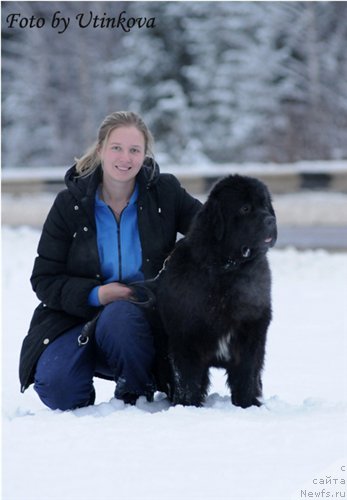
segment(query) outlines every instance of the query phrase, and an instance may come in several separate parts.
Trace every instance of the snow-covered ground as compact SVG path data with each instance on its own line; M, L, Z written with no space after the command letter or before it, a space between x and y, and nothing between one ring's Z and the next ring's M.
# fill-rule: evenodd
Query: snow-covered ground
M2 500L294 500L317 497L344 498L347 460L347 402L346 398L347 378L346 350L347 318L346 308L347 284L347 253L327 253L323 250L299 252L294 249L272 250L269 255L273 274L273 302L274 318L269 331L266 365L264 373L264 406L260 408L239 409L231 405L223 372L215 370L210 394L203 408L170 407L159 393L153 404L140 400L135 408L111 399L114 388L111 382L97 380L97 401L95 406L70 412L51 411L42 406L31 387L23 395L19 393L18 360L21 343L37 301L30 287L29 280L39 235L39 231L26 227L14 228L4 227L2 232L3 326L3 491Z

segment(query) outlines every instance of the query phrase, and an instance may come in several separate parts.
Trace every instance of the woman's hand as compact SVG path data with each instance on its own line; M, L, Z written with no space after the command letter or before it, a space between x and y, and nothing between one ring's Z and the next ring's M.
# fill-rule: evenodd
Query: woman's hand
M113 282L99 287L98 294L99 301L101 305L106 305L114 301L119 300L126 300L130 298L132 294L132 290L125 285L117 282Z

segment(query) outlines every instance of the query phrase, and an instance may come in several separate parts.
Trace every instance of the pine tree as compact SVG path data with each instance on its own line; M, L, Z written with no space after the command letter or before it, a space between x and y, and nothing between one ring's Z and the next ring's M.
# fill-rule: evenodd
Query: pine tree
M2 47L3 165L68 165L94 140L96 128L105 115L117 109L131 109L141 113L154 133L160 161L180 163L267 161L284 162L305 159L347 157L347 2L2 2L3 43ZM27 16L33 14L48 19L58 10L73 19L81 12L112 16L126 10L126 16L156 18L156 29L134 29L128 33L112 28L77 28L76 22L61 35L48 26L41 29L6 29L7 13L18 11Z

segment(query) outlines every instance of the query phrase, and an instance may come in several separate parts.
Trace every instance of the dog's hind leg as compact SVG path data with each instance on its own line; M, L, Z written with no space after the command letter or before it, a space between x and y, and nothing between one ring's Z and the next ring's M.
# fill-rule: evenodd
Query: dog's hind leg
M171 355L171 359L174 376L174 387L172 401L175 405L194 406L198 407L202 405L206 397L210 381L209 376L209 369L189 359L173 357Z

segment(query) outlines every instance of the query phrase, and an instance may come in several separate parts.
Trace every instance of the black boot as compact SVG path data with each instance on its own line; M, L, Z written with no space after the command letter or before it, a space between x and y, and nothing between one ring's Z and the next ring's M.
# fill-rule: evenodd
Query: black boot
M92 405L94 405L96 397L96 395L95 388L93 387L89 398L85 403L81 403L81 404L76 407L78 408L83 408Z

